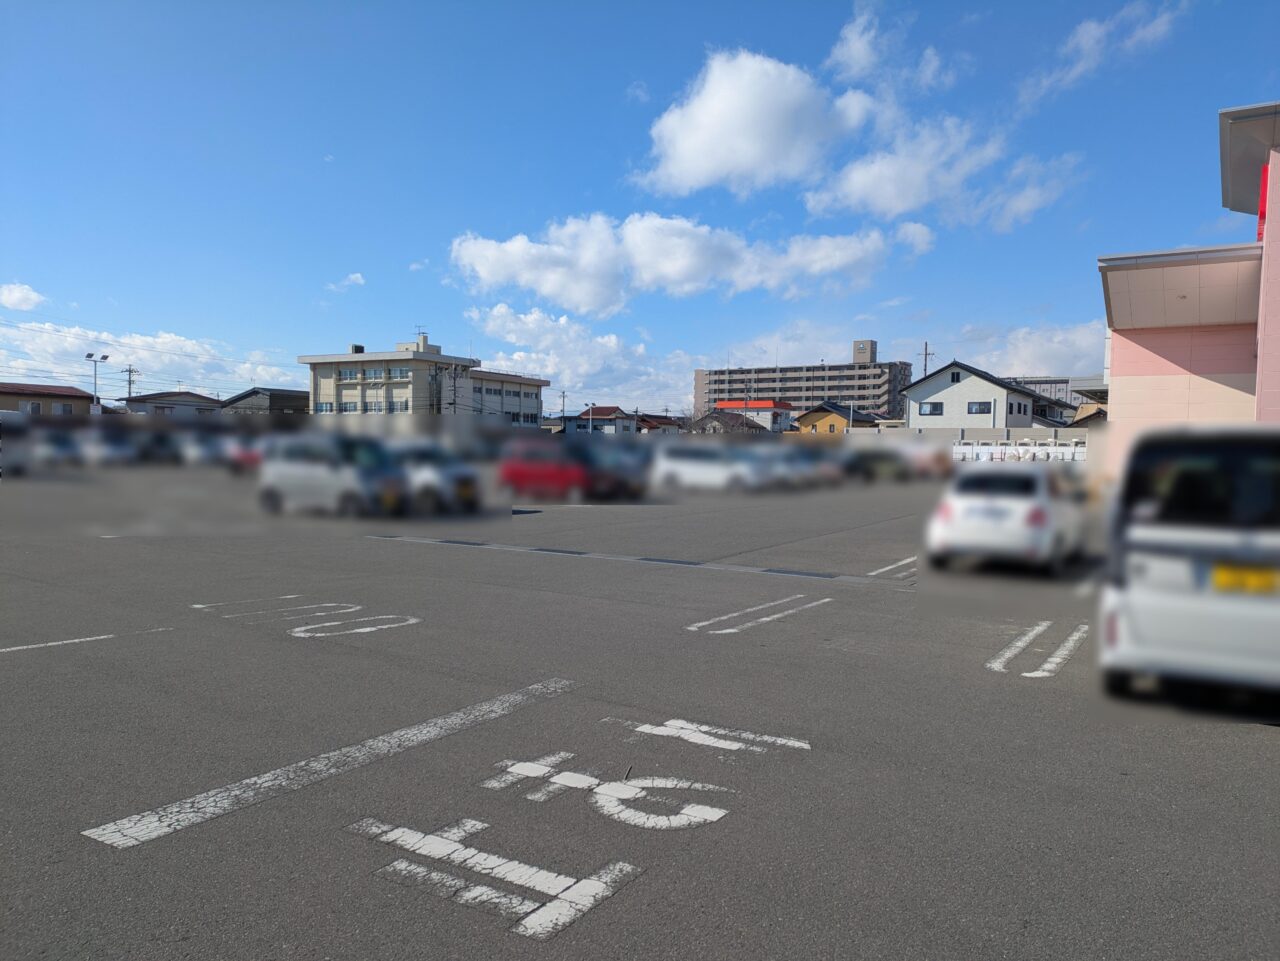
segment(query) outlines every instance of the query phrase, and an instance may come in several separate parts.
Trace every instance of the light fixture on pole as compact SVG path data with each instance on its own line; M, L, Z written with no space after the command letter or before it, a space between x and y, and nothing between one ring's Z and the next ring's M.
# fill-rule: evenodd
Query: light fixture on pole
M100 406L100 401L98 394L98 364L109 361L109 356L105 354L98 356L91 352L85 354L85 359L94 365L94 398L93 402L95 406Z

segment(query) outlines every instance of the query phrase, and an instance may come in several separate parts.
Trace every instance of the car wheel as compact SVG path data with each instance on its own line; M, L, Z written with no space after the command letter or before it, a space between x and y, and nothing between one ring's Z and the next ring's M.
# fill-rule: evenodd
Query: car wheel
M363 501L357 494L349 492L341 496L338 508L339 515L345 517L355 517L360 516L363 512Z
M946 555L940 554L930 554L927 559L928 565L932 570L941 571L946 570L949 564L949 559Z
M1054 543L1051 554L1042 567L1042 573L1047 577L1055 580L1061 578L1065 571L1067 560L1065 545L1059 537Z
M1132 675L1129 671L1111 669L1103 671L1103 687L1106 695L1113 698L1123 699L1131 697L1133 693L1132 680Z
M271 489L260 491L259 499L260 505L264 512L271 515L278 515L282 512L283 504L281 496L278 491Z
M414 497L414 513L434 515L442 513L444 505L442 499L437 491L428 488L419 491Z

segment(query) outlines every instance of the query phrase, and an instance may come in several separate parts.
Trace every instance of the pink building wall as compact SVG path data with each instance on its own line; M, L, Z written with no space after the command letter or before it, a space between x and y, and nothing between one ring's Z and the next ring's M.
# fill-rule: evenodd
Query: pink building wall
M1261 288L1257 329L1258 355L1255 416L1258 421L1280 422L1280 150L1273 149L1270 153L1268 188L1269 224L1263 238L1263 253L1261 271Z

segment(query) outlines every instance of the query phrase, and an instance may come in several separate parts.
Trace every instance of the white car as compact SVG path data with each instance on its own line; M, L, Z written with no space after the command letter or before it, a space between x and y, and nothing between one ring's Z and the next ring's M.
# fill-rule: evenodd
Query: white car
M736 446L709 443L684 443L665 445L656 450L650 469L650 487L669 490L704 490L717 491L758 490L772 483L773 473L765 460L748 450Z
M390 455L403 469L407 478L412 507L416 512L439 513L445 511L475 512L481 507L480 484L477 472L453 453L429 439L416 439L390 443L389 448Z
M926 551L931 567L942 568L953 558L968 557L1024 563L1057 575L1069 559L1082 552L1085 534L1083 490L1069 485L1063 476L1044 465L980 463L963 470L950 481L926 527Z
M391 459L381 443L373 439L321 433L302 433L275 437L267 446L259 473L259 501L266 513L277 514L283 511L321 511L350 516L400 513L405 507L405 483L402 470Z
M1114 696L1128 695L1134 675L1280 688L1280 430L1247 428L1231 430L1186 429L1148 434L1131 451L1112 526L1107 582L1101 596L1099 653L1106 691Z

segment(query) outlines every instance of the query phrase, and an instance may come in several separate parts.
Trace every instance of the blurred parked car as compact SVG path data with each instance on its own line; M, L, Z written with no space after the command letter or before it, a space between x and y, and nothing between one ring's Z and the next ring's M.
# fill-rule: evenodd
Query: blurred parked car
M44 468L53 468L65 466L81 466L85 462L78 443L70 431L43 427L38 427L32 430L32 460L36 466Z
M1137 442L1128 461L1111 530L1108 576L1100 602L1101 642L1099 649L1106 692L1116 696L1128 695L1134 674L1153 674L1161 678L1217 681L1280 689L1280 432L1273 429L1224 431L1183 429L1149 434Z
M140 434L136 442L140 461L149 464L182 464L182 452L175 436L171 430L151 430Z
M116 429L103 429L91 428L83 434L81 446L85 463L95 467L118 466L135 463L138 458L138 451L127 432Z
M588 498L609 498L628 494L632 488L628 473L611 462L608 456L594 453L593 448L609 443L601 438L581 443L550 437L514 438L505 445L499 462L498 484L513 495L576 501Z
M904 482L914 477L911 465L900 451L886 447L859 449L854 474L867 482L882 481Z
M749 450L733 446L709 443L675 443L657 448L650 469L651 486L669 490L701 490L720 491L759 490L770 485L775 475L770 465Z
M262 463L263 438L253 434L228 435L223 441L222 459L232 474L251 473L257 471Z
M948 484L926 528L926 549L930 566L942 568L953 558L964 557L1021 562L1044 569L1047 573L1060 574L1069 559L1082 552L1084 540L1084 497L1081 489L1068 486L1055 471L1036 465L977 464L962 471Z
M313 433L279 436L267 445L259 475L259 498L262 509L273 514L288 511L321 511L348 516L402 513L407 501L407 487L403 472L378 440L338 435Z
M212 434L202 431L180 431L175 438L181 460L185 466L201 466L221 463L223 459L223 449L220 440Z
M390 455L405 472L412 509L420 513L439 513L445 511L476 512L481 506L480 484L477 472L457 456L430 439L415 439L390 443L389 448Z
M0 477L13 477L25 475L30 467L32 452L31 430L26 413L0 411Z

